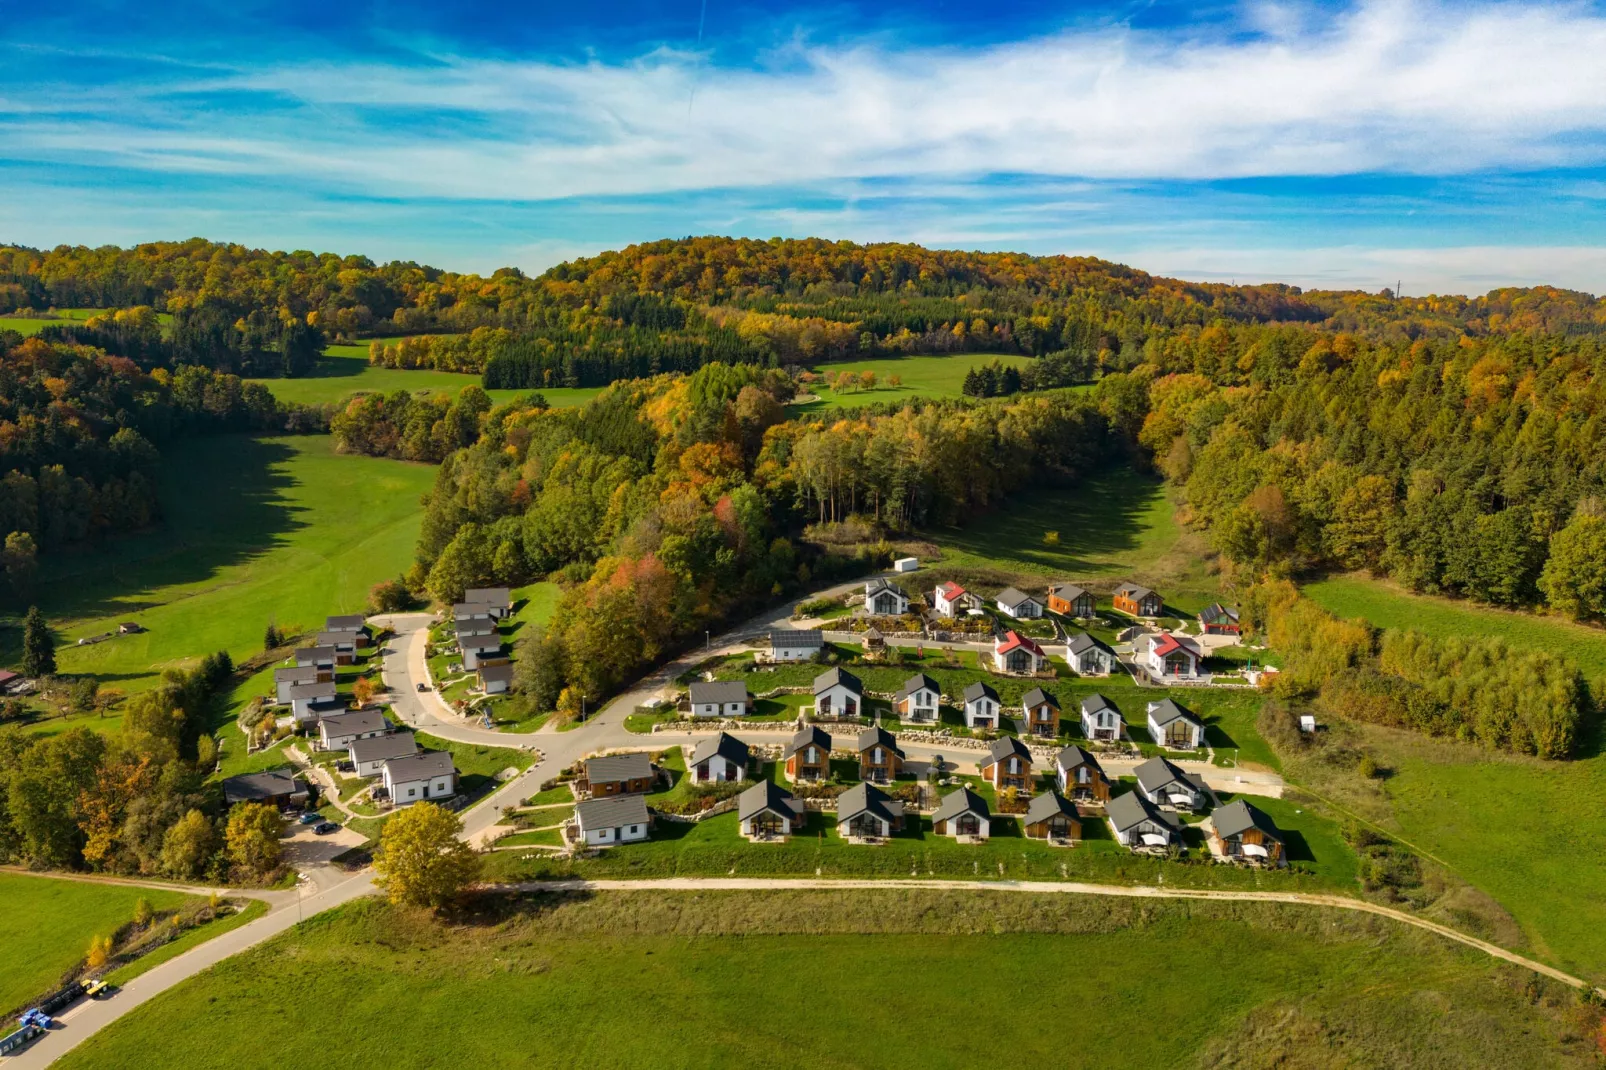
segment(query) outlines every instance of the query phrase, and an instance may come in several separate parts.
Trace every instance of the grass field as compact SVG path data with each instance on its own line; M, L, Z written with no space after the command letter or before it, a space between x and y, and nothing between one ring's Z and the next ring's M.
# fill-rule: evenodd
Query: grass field
M93 936L109 936L133 919L135 903L143 897L157 910L174 909L190 898L182 893L0 873L0 979L0 1012L21 1008L24 1002L46 994L70 968L81 961Z
M54 309L55 318L0 316L0 330L12 330L27 336L32 336L45 326L73 322L81 323L106 310L98 309ZM158 321L165 325L171 323L173 317L168 313L158 313Z
M399 575L410 564L421 520L418 499L433 481L434 468L381 459L337 455L328 436L269 438L222 436L183 441L166 450L160 493L165 523L158 529L45 560L39 580L41 607L63 637L57 654L62 673L95 673L105 685L128 689L147 686L164 667L188 663L211 651L227 648L237 659L260 649L263 631L270 619L287 628L317 630L327 614L359 611L372 584ZM72 646L73 638L111 631L120 620L136 620L148 630L85 647ZM14 664L19 655L20 627L4 629L4 661Z
M308 404L321 404L338 402L358 391L389 393L400 390L445 392L454 395L465 386L481 384L480 375L417 369L410 370L375 367L368 364L368 344L332 345L326 348L311 376L293 379L260 379L280 401ZM554 408L581 405L600 392L599 388L558 388L540 391ZM489 394L496 403L504 402L529 392L517 390L490 390Z
M961 1068L996 1064L1071 1067L1249 1066L1594 1067L1588 1035L1597 1013L1557 987L1425 934L1370 919L1314 910L1256 905L1144 903L1089 898L887 891L843 896L827 892L633 894L499 901L449 927L370 899L324 914L153 999L64 1056L59 1067L276 1067L296 1064L593 1067Z
M791 407L794 413L807 414L841 408L902 401L914 397L961 397L963 380L969 369L996 361L1021 368L1033 359L1020 355L970 353L956 355L925 355L880 358L818 365L813 370L821 375L873 371L878 379L878 387L868 390L834 391L821 383L809 388L821 400ZM884 384L889 376L900 376L903 384L895 389Z

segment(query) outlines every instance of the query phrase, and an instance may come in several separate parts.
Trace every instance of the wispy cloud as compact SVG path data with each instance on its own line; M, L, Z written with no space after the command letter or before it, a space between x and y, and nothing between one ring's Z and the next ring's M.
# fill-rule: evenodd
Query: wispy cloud
M0 133L13 160L64 160L166 172L317 178L339 188L376 195L529 200L822 182L891 176L972 176L1004 172L1106 179L1187 179L1397 172L1432 174L1591 165L1606 159L1606 20L1584 6L1494 4L1473 7L1401 0L1374 0L1334 17L1269 4L1258 8L1263 32L1241 37L1104 27L977 49L790 43L749 68L710 67L698 55L659 48L626 62L509 61L447 55L410 63L323 62L233 70L178 69L147 83L13 89L0 104Z

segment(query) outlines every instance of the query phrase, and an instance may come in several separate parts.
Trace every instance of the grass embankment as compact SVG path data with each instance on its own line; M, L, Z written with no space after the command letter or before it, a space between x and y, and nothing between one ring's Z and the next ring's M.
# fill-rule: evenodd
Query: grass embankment
M1397 834L1494 898L1519 923L1538 957L1597 982L1606 982L1606 760L1598 728L1592 730L1574 761L1549 762L1503 755L1473 747L1361 726L1367 745L1388 774L1382 785ZM1606 676L1606 633L1565 622L1410 594L1385 583L1343 576L1307 586L1304 593L1342 617L1363 617L1378 627L1407 627L1438 636L1499 636L1514 645L1570 656L1597 682Z
M165 451L160 490L164 524L156 530L111 541L86 551L45 558L38 586L42 609L65 637L57 652L62 673L94 673L104 685L133 691L150 685L166 667L190 664L208 652L226 648L239 660L260 650L266 623L304 632L318 630L327 614L361 611L372 584L399 574L410 564L421 521L418 498L432 483L434 468L381 459L337 455L328 436L265 438L222 436L176 442ZM76 637L112 631L123 620L139 621L147 631L81 647L71 645ZM0 659L13 664L20 655L20 628L7 628ZM95 727L114 728L117 718L90 718ZM70 722L55 719L41 724L49 730Z
M357 392L391 393L399 390L442 392L455 396L464 386L481 385L481 376L477 374L445 372L423 369L394 369L368 365L369 342L357 344L327 346L310 376L288 379L276 378L259 380L281 401L305 404L322 404L339 402ZM580 405L600 392L599 388L556 388L540 391L552 406L560 408ZM508 401L530 391L514 390L492 390L487 392L496 403ZM395 342L394 337L382 341Z
M83 960L92 937L110 936L133 919L136 902L143 898L159 911L176 909L195 898L178 892L0 873L0 964L0 1012L20 1008L24 1002L48 993L69 970Z
M240 909L191 929L168 943L107 974L104 979L111 985L123 985L153 968L208 941L251 922L267 913L268 904L260 900L251 900Z
M60 1067L281 1066L313 1060L338 1065L398 1065L739 1067L984 1066L997 1062L1078 1067L1279 1065L1368 1066L1591 1067L1596 1012L1556 985L1414 929L1339 912L1257 904L1136 902L1113 899L888 890L843 896L830 892L627 894L481 901L482 913L447 925L369 899L326 913L154 998L64 1056ZM1074 1037L1052 1023L1073 1013Z
M821 364L811 369L823 376L870 371L876 373L877 385L872 389L851 389L836 391L820 382L806 388L821 399L790 407L795 414L806 414L873 404L894 403L917 397L961 397L964 377L971 369L997 361L1007 366L1024 367L1034 358L1007 354L966 353L950 355L921 355L879 358ZM886 384L890 376L899 376L902 384L896 388Z

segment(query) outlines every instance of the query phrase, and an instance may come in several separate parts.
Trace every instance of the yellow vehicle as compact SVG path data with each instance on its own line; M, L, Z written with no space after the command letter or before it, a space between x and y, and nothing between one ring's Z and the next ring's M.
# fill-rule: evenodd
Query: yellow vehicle
M96 979L87 979L81 982L83 989L83 995L87 998L96 998L107 990L109 986L104 981Z

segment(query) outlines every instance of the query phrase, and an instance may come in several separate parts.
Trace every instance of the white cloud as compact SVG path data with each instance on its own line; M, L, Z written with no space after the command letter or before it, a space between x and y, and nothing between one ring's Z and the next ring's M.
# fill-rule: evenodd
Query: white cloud
M1597 164L1606 156L1606 19L1581 6L1496 4L1467 7L1406 0L1373 0L1336 17L1265 2L1245 15L1262 36L1205 38L1105 27L984 48L895 50L884 44L832 47L791 44L759 69L709 68L699 56L662 49L624 63L521 62L446 56L414 67L346 62L192 74L147 87L16 91L0 104L0 131L12 159L86 162L171 172L297 176L377 195L525 200L814 183L851 178L967 176L1018 172L1109 179L1195 179L1394 171L1433 174Z

